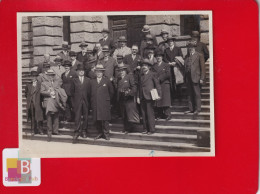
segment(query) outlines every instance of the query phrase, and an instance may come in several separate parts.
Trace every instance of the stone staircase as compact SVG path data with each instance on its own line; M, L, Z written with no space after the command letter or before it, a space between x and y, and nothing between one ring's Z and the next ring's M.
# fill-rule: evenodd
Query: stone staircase
M89 127L88 131L90 138L83 139L80 136L78 144L86 144L108 146L119 147L134 148L152 150L158 150L174 152L210 152L210 147L200 147L198 142L200 132L206 132L208 139L210 134L210 103L209 62L206 62L206 84L202 88L201 92L202 96L202 110L195 121L192 114L185 115L184 112L188 110L187 103L187 97L183 97L182 101L174 100L173 106L171 109L172 120L166 121L160 118L156 123L156 133L150 135L142 134L142 125L135 125L133 133L125 134L121 133L123 124L121 119L111 120L110 125L110 141L99 139L94 141L95 131L92 120L91 115L89 117ZM27 123L26 118L26 102L24 92L25 85L30 80L29 71L23 71L22 78L22 114L23 122L23 138L41 141L47 141L47 135L35 135L32 139L30 133L30 123ZM52 135L52 141L57 142L65 142L72 143L72 139L74 127L74 123L70 123L64 124L62 121L63 128L59 128L62 135L58 136ZM186 89L184 85L183 90L184 95L186 93ZM46 130L46 122L44 122L44 127Z

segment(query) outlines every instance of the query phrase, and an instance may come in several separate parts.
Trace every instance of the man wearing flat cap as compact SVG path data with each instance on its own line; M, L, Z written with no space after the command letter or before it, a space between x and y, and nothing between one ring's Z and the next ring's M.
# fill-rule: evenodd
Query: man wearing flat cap
M201 42L200 41L200 33L197 31L192 31L192 39L196 44L195 50L203 55L205 62L208 60L209 56L209 51L206 44ZM189 56L189 53L188 54Z
M140 104L143 121L143 128L144 132L142 133L150 135L154 133L155 131L155 119L154 108L155 100L159 100L161 96L161 87L155 73L150 70L150 69L152 65L148 59L144 59L142 63L140 80L138 84L137 97L137 103ZM157 93L157 95L154 94Z
M102 64L97 64L95 70L97 78L90 81L91 89L91 105L93 116L93 120L96 126L96 127L98 134L95 140L103 137L104 139L109 140L110 140L109 133L109 125L108 121L111 120L111 100L113 96L114 92L114 90L111 81L104 77L103 76L105 69Z
M113 81L115 75L114 74L115 68L117 64L115 59L114 58L110 56L110 51L108 46L106 45L104 45L102 49L102 51L104 55L104 58L98 63L102 64L105 69L104 74L105 77L111 81Z
M164 54L164 61L170 65L171 66L172 84L174 91L173 96L175 96L180 100L181 100L182 94L182 84L184 83L176 83L176 78L174 72L174 68L182 68L183 67L179 67L177 62L176 61L176 57L180 57L183 58L182 49L176 46L175 45L176 36L169 36L167 40L167 45L168 43L169 47L165 49ZM180 69L180 70L181 71L183 69Z
M77 67L77 75L72 81L71 89L71 93L73 100L73 105L75 117L75 133L73 139L73 143L76 143L77 139L81 134L83 138L87 138L88 119L88 115L90 104L89 105L90 95L90 82L89 78L85 77L85 69L83 64L79 64ZM83 122L81 122L81 117L83 117Z
M113 56L116 60L116 56L120 53L123 55L124 58L126 55L131 54L131 50L130 48L126 46L127 40L125 36L120 36L118 39L118 46L119 46L114 52Z
M83 63L87 61L88 59L88 55L87 50L88 44L84 41L82 42L81 42L79 46L81 49L81 51L77 53L77 57L76 58L79 62Z
M102 31L102 36L103 36L99 41L99 42L103 48L104 45L107 45L109 48L110 52L110 56L112 56L116 48L115 44L113 40L109 35L110 32L109 29L105 28Z
M144 25L142 29L142 36L140 48L140 53L143 58L143 52L145 47L147 47L147 41L151 41L154 46L157 46L158 45L156 39L151 33L151 29L149 25ZM146 36L149 35L148 37Z
M61 78L63 82L61 87L65 90L66 93L68 98L67 99L65 113L64 112L65 121L70 122L74 120L73 109L73 104L72 100L71 87L73 78L77 77L76 71L70 67L72 66L72 65L70 61L64 61L63 65L65 69L65 71L61 76Z
M31 69L31 75L32 79L31 82L28 83L25 88L26 105L27 111L27 120L31 120L31 131L32 137L34 134L38 134L43 135L42 127L43 117L43 110L41 104L41 97L40 95L41 83L36 79L38 75L37 68L37 66L36 66Z
M63 62L67 60L69 60L67 61L71 60L69 54L69 47L68 42L64 41L62 44L62 51L60 53L56 54L61 57L62 61Z
M188 95L188 103L189 111L185 112L186 114L189 113L193 113L195 116L198 115L201 110L201 101L200 84L204 84L203 83L205 79L205 63L203 55L195 50L196 46L196 42L195 41L191 41L187 44L189 52L190 53L188 57L187 56L184 63L185 65L185 76L187 85Z
M71 69L72 70L76 71L77 67L77 65L81 63L82 62L80 62L76 59L77 53L73 51L70 51L69 56L70 54L71 62L71 66L72 64Z

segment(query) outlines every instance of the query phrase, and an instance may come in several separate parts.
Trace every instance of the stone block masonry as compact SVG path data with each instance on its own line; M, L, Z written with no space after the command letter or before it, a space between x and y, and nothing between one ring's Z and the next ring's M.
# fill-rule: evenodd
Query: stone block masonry
M20 34L21 32L22 40L22 67L28 68L33 62L33 50L32 41L33 37L32 26L32 17L31 17L26 16L22 17L22 28Z

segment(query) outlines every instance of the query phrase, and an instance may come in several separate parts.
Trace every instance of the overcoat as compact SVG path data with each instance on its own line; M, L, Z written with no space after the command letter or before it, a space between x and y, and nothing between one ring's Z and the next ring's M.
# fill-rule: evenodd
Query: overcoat
M103 38L99 40L99 42L103 48L104 44L105 45L109 46L110 54L110 55L114 55L113 54L116 48L115 44L112 38L108 36L106 40L103 39Z
M183 57L183 55L181 49L181 48L174 46L173 50L171 51L169 47L165 49L164 54L164 60L166 63L173 62L174 62L176 56L180 56Z
M27 105L26 103L27 113L27 120L31 119L31 117L32 117L30 108L31 106L31 102L33 101L35 109L35 120L38 121L42 121L43 119L43 111L41 105L41 97L40 92L41 88L41 84L38 80L36 86L37 87L33 87L32 83L28 83L26 86L25 90L25 94Z
M82 64L83 63L77 60L75 61L76 62L72 61L72 65L71 70L72 70L76 71L77 69L78 64ZM85 68L86 68L86 67L85 66Z
M104 66L105 70L104 75L107 79L109 79L113 77L114 77L115 69L115 68L117 65L117 64L116 60L112 57L109 56L108 60L106 62L104 59L99 62Z
M79 62L83 63L88 61L88 54L86 53L85 52L84 57L82 51L80 51L79 53L78 51L76 58Z
M135 59L132 58L132 54L128 54L130 55L126 55L123 60L124 64L129 65L130 71L133 73L138 65L139 61L141 61L141 56L137 54L136 55Z
M67 60L67 61L71 61L71 59L69 55L69 52L66 53L66 54L62 51L56 55L60 56L62 58L63 62Z
M154 64L153 69L153 70L156 74L160 84L161 88L161 94L162 92L161 99L157 101L156 102L156 106L159 107L167 107L171 106L171 77L170 66L166 63L164 62L163 61L159 67L158 63Z
M98 120L111 120L111 100L113 96L114 92L114 90L111 81L104 77L102 77L102 78L99 84L98 85L97 79L93 79L90 81L91 101L91 105L93 116L93 120L94 122Z
M71 87L73 78L76 78L77 77L77 73L73 70L71 69L67 76L66 77L65 72L63 73L61 77L62 81L62 86L61 86L65 91L67 95L67 96L71 96Z

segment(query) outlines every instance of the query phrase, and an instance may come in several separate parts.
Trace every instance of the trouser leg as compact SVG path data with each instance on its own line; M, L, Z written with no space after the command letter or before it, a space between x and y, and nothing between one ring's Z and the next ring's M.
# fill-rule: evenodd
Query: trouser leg
M105 138L109 137L109 122L107 121L102 121L102 129L103 135Z
M41 128L43 128L43 124L42 121L37 121L37 128L39 133L43 133L43 129Z
M143 127L144 131L147 131L148 130L147 121L146 107L146 103L145 100L142 100L140 104L141 112L143 120Z
M193 92L194 94L193 89L193 87L190 73L187 73L186 77L187 81L186 80L187 85L188 97L188 104L189 110L193 112L194 110L194 102L193 95L194 97Z
M82 108L83 120L82 129L83 133L87 133L88 123L88 108L86 104L84 102Z
M52 115L49 111L46 116L47 122L47 134L50 135L52 134L53 127L52 129L53 126L52 123Z
M197 111L201 111L201 98L200 87L198 83L193 83L194 96L194 100L196 105L196 109Z
M96 123L96 127L98 134L102 134L102 121L98 121L97 119Z
M75 132L76 132L80 133L82 130L81 120L81 116L83 111L81 110L83 109L82 106L84 105L81 105L83 104L79 105L75 111Z
M68 97L66 104L65 115L65 117L66 121L70 121L72 118L72 110L71 97Z
M57 133L56 134L60 132L58 132L59 126L59 112L55 112L52 116L53 122L53 133Z
M164 117L165 116L167 117L170 116L170 107L164 107L162 108L163 110Z
M154 112L153 101L151 100L147 101L146 102L146 106L147 118L148 128L149 130L147 131L154 132L155 132L155 117Z

